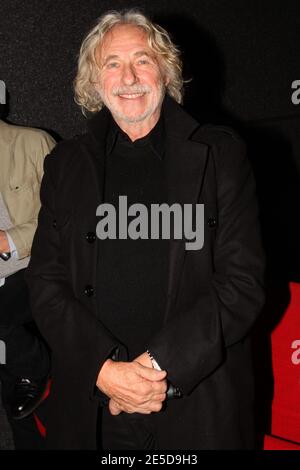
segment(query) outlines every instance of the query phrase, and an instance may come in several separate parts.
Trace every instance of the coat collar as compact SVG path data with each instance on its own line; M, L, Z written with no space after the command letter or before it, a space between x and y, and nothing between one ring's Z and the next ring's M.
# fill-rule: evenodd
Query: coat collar
M166 95L162 106L162 110L164 117L164 126L167 134L181 140L187 140L199 126L198 122L192 118L189 114L185 112L183 108L174 101L170 96ZM102 151L98 157L100 157L102 152L105 152L110 129L111 115L109 110L105 107L88 120L88 130L97 145Z

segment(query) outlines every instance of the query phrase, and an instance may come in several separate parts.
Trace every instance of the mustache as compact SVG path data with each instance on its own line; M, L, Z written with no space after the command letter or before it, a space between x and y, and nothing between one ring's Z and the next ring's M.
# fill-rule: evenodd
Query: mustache
M119 87L112 90L112 94L115 96L121 95L124 94L133 94L146 93L150 93L151 91L151 87L147 85L133 85L135 86L127 87Z

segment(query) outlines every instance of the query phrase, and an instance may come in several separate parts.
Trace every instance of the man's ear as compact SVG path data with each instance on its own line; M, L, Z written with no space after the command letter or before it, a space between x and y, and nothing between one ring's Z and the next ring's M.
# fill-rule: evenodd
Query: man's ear
M166 75L164 81L165 87L167 87L169 85L170 81L170 77Z

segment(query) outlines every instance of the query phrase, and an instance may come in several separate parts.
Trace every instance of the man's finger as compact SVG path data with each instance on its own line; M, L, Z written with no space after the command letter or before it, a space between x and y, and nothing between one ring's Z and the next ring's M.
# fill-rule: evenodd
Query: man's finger
M167 384L167 380L163 380L156 383L154 382L151 384L152 388L152 392L155 394L159 394L167 392L168 385Z
M161 402L165 401L167 396L166 393L161 393L163 394L157 394L153 395L152 401L157 401Z
M138 364L138 369L137 373L142 377L150 381L160 381L166 378L167 372L163 370L159 371L158 370L143 366L142 365L136 362L136 364Z
M109 404L109 409L111 414L115 416L120 414L121 412L120 408L118 406L113 399L110 399Z

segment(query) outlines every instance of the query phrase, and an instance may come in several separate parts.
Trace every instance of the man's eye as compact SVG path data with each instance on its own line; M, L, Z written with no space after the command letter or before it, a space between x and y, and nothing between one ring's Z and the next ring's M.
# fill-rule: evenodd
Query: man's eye
M140 65L143 65L148 63L149 61L146 59L139 59L137 63Z
M107 64L107 68L111 69L116 68L118 67L118 63L114 62L115 63L109 63Z

